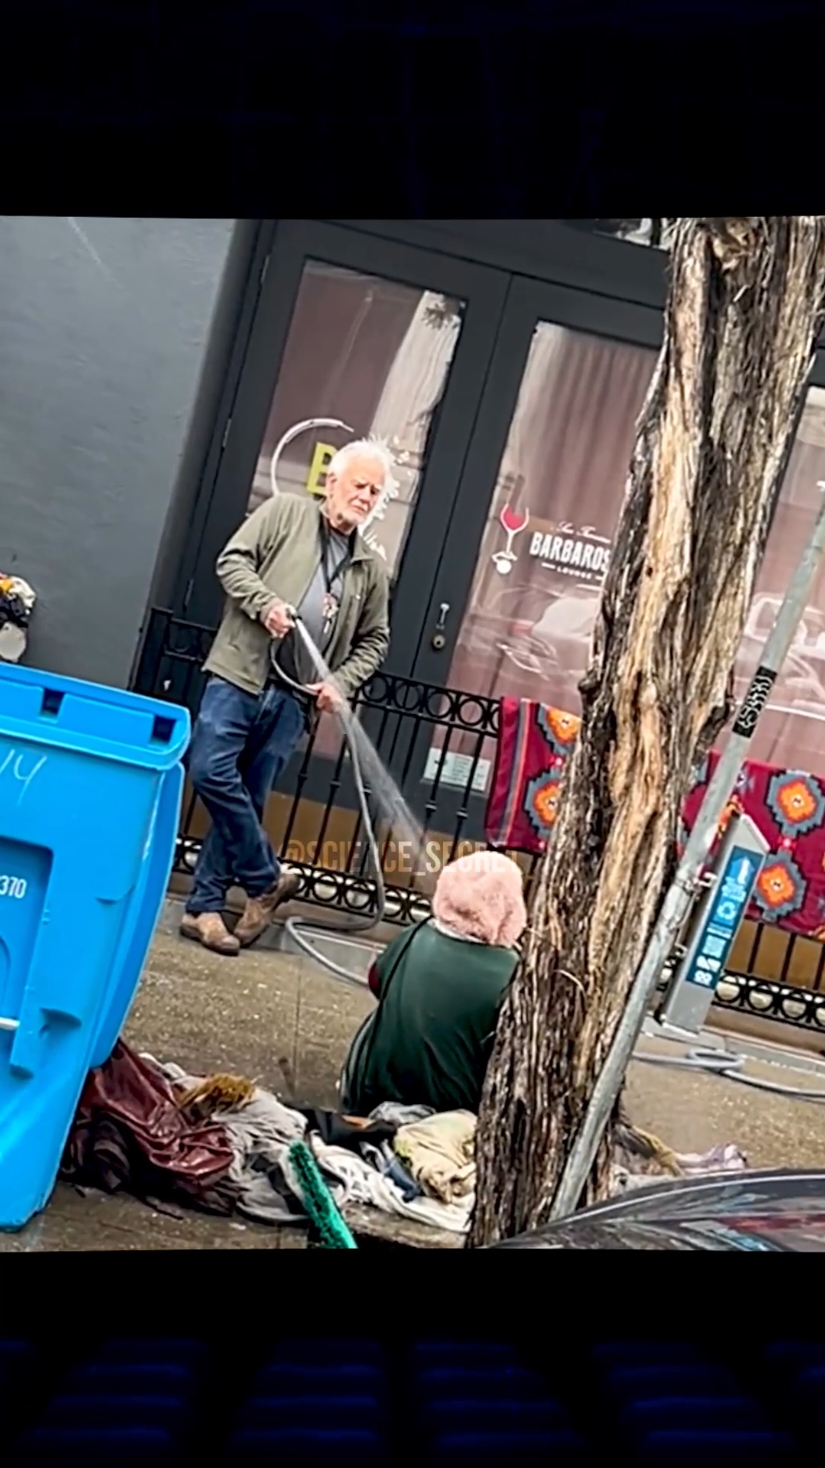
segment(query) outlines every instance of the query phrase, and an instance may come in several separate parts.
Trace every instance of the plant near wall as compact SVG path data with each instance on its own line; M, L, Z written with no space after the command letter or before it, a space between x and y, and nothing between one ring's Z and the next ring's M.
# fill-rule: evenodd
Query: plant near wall
M572 1140L576 1135L674 871L678 815L695 760L712 745L730 714L729 682L823 322L825 294L825 218L819 217L680 219L674 226L662 351L638 426L620 525L603 590L588 670L581 684L583 717L554 831L534 886L524 955L501 1013L478 1120L476 1204L469 1244L478 1247L538 1226L547 1220ZM618 1113L602 1142L583 1202L606 1196Z

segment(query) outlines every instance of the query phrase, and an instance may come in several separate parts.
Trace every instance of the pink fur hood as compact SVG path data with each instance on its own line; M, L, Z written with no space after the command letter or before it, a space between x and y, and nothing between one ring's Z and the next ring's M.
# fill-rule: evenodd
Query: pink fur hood
M500 852L479 851L458 859L445 867L438 878L432 902L433 915L437 921L460 935L494 946L513 947L521 936L527 921L522 875L517 863Z

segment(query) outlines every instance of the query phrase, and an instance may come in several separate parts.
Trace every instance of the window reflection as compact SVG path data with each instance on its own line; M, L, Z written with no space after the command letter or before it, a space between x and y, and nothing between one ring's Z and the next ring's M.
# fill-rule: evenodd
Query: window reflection
M250 513L274 493L322 495L326 468L335 450L351 439L374 435L387 441L395 463L393 495L361 533L385 563L392 578L397 576L424 472L430 429L445 388L461 328L464 303L434 292L310 259L303 271L249 499ZM314 753L336 759L341 747L340 728L335 719L324 715L314 745Z
M279 375L250 494L250 511L274 492L321 494L326 466L334 451L351 438L373 435L386 439L396 462L394 496L363 533L394 576L398 572L422 476L430 424L445 387L461 327L463 303L429 291L317 261L307 261L300 284Z
M448 682L452 686L495 696L509 695L537 698L573 713L580 710L578 683L586 668L593 623L618 517L638 418L655 364L656 352L579 333L548 323L539 323L535 332L486 527L469 602Z

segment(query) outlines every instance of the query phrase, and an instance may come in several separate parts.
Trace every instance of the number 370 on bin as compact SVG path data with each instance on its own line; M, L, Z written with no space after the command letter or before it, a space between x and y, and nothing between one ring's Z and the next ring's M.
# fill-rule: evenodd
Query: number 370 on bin
M0 899L4 898L21 899L25 897L27 888L27 882L25 878L0 873Z

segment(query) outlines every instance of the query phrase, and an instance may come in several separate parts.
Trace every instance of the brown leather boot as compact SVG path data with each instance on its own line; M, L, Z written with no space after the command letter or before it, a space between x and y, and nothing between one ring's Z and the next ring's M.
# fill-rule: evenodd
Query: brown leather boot
M199 943L209 950L225 956L236 956L241 948L238 939L228 931L220 914L212 912L198 914L185 913L180 926L181 935Z
M234 935L242 948L248 947L258 939L269 925L276 908L282 903L292 898L300 887L300 875L294 872L284 872L272 888L260 896L248 899L243 913L234 930Z

